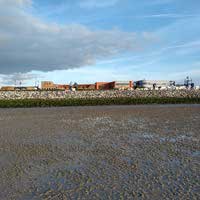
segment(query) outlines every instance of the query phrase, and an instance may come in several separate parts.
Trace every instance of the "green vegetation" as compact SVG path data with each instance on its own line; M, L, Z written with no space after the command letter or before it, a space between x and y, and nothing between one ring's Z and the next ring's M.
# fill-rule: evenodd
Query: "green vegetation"
M132 98L128 97L130 98L101 98L91 99L93 98L87 99L30 99L10 100L0 100L0 106L1 108L22 107L49 107L68 106L85 106L106 105L128 105L149 104L200 104L200 98L175 98L177 97L169 98L150 98L152 97L144 98Z

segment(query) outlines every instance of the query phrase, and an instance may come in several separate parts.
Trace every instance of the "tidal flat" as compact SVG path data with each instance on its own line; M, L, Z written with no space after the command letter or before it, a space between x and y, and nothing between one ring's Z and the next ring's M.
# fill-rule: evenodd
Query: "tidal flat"
M200 105L142 105L138 106L111 106L40 108L32 108L0 109L0 200L37 200L44 199L48 200L67 199L149 199L157 200L164 199L200 199Z

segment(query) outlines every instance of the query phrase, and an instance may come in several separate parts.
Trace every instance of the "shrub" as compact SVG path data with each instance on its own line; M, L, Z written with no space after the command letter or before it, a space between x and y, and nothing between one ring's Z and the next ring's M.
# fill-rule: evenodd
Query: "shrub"
M10 100L0 100L0 106L1 108L22 107L45 107L70 106L85 106L106 105L128 105L149 104L200 104L200 98L174 98L176 97L170 98L149 98L151 97L145 98L134 98L129 97L125 98L100 98L92 99L94 98L86 99L30 99Z

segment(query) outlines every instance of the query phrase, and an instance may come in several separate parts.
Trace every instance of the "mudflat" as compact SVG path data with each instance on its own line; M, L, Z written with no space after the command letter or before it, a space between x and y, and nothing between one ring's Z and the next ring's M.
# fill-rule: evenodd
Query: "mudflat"
M0 200L22 199L107 199L200 199L200 105L145 105L143 106L106 106L84 107L42 108L0 109Z

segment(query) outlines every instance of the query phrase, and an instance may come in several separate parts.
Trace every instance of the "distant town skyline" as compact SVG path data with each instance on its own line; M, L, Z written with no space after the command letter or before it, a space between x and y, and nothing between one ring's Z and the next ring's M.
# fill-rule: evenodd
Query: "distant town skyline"
M200 16L199 12L200 4L200 0L191 0L189 1L177 0L67 0L0 0L0 85L13 85L16 81L20 81L25 85L34 85L36 81L50 80L56 83L68 83L71 81L79 83L91 83L101 81L154 79L157 80L173 80L183 83L186 76L190 76L196 85L200 85Z

